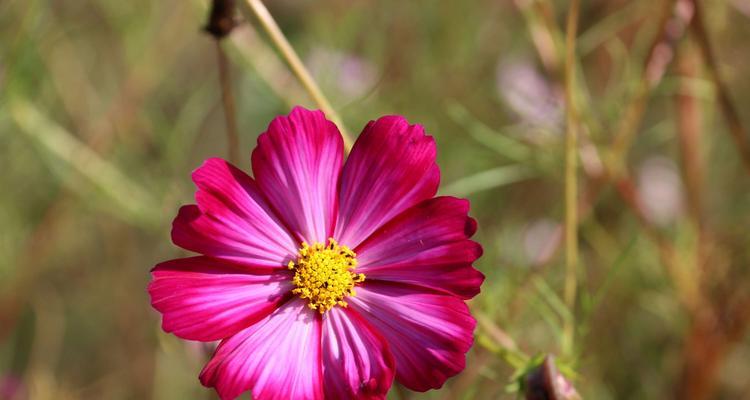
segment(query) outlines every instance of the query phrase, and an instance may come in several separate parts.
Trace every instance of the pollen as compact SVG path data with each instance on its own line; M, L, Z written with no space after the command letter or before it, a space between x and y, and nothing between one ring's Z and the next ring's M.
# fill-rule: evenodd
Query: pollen
M356 254L346 246L340 246L333 238L329 238L328 244L316 243L311 246L304 242L299 250L296 261L290 261L288 265L289 269L294 271L293 283L296 287L292 292L301 298L308 300L308 306L322 314L335 306L347 307L346 296L356 296L354 287L365 280L365 274L353 272L357 264Z

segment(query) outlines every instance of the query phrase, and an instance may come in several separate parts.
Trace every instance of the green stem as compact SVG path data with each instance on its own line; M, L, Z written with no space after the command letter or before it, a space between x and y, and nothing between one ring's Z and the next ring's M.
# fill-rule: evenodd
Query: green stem
M477 343L502 359L509 365L516 369L522 368L528 362L529 357L519 349L514 340L505 332L499 327L486 315L478 309L474 309L474 313L480 330L476 333Z
M353 142L339 115L333 108L287 39L270 13L261 0L246 0L241 3L256 17L282 56L288 63L291 70L318 106L338 127L342 134L346 148L350 150Z
M574 106L575 70L575 46L580 0L572 0L568 11L566 31L565 86L566 116L565 161L565 261L566 268L564 295L565 304L573 316L565 321L562 342L562 350L564 355L568 355L572 352L575 327L575 310L577 283L578 245L577 230L578 226L577 207L577 133L578 128L576 111Z

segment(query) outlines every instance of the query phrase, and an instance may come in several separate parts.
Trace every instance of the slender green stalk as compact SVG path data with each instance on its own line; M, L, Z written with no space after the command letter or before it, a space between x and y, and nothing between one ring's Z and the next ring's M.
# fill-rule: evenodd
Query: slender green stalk
M267 33L272 41L289 65L289 67L312 98L324 113L337 125L341 132L344 139L345 147L350 150L353 142L341 119L321 90L287 39L270 13L261 0L244 0L241 4L245 5L248 10L258 19L262 27Z
M9 105L10 115L19 127L21 132L38 144L42 150L54 160L59 160L86 179L103 194L116 205L108 208L124 211L124 215L131 217L127 222L135 221L145 226L154 226L161 222L160 215L154 211L154 205L159 204L156 198L145 188L134 181L126 173L93 150L89 145L80 141L72 134L42 113L29 101L14 98Z
M480 330L477 334L477 343L499 357L510 366L516 369L520 369L528 363L530 357L520 350L514 340L490 318L485 314L479 310L475 309L474 314L477 320Z
M577 137L578 131L576 110L574 105L575 71L575 42L580 4L580 0L572 0L569 7L566 30L565 85L566 117L565 160L565 261L566 269L564 295L565 304L572 314L571 318L566 320L563 331L562 346L563 354L570 354L572 349L575 326L575 310L577 283L578 245L577 230L578 226L577 209Z

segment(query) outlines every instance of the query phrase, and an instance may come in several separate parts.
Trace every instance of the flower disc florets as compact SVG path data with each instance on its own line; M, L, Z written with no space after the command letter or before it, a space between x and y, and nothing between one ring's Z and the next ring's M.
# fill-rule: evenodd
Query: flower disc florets
M328 245L317 243L310 246L305 242L299 250L297 261L289 261L288 268L295 271L292 281L296 287L292 292L307 300L310 308L318 311L322 314L337 305L346 307L347 303L343 300L347 296L355 296L354 286L364 281L365 274L351 272L357 266L356 254L346 246L340 246L333 238L329 238Z

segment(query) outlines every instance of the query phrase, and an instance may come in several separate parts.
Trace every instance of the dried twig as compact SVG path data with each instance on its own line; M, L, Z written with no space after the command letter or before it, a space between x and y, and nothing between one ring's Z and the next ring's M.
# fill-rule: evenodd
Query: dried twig
M677 121L677 132L680 146L681 162L686 190L689 213L699 231L703 230L704 218L702 210L703 172L700 150L701 129L702 121L700 104L694 95L690 93L686 80L697 76L698 70L694 48L687 43L679 51L677 59L677 69L682 78L681 91L676 95Z
M236 9L235 0L213 0L208 22L204 30L215 39L219 77L227 134L228 158L234 164L239 163L239 137L236 119L235 105L231 82L229 61L225 52L221 45L221 40L231 33L236 25L235 13Z
M227 134L227 141L229 161L235 165L239 163L239 135L236 120L236 110L234 98L232 90L229 61L219 41L217 39L216 44L217 57L219 73L219 80L221 88L222 98Z
M695 16L690 26L691 30L695 37L701 49L704 60L716 89L720 109L728 125L729 131L731 135L745 167L750 174L750 143L748 143L748 132L742 124L739 114L732 100L727 87L720 75L717 59L705 25L703 14L700 2L696 0L690 0Z
M650 46L650 50L644 62L644 72L638 86L639 88L626 106L623 121L617 130L613 142L613 149L606 161L606 171L601 174L590 174L590 170L584 169L589 178L578 202L579 221L587 218L603 190L610 184L619 180L628 181L623 164L642 119L645 106L653 88L660 82L667 68L673 60L674 48L680 39L684 36L687 25L694 15L684 8L684 3L689 0L665 0L659 20L658 32ZM563 243L563 236L561 231L552 236L552 242L548 247L555 250L547 252L548 258L538 260L538 264L548 264L559 251Z

